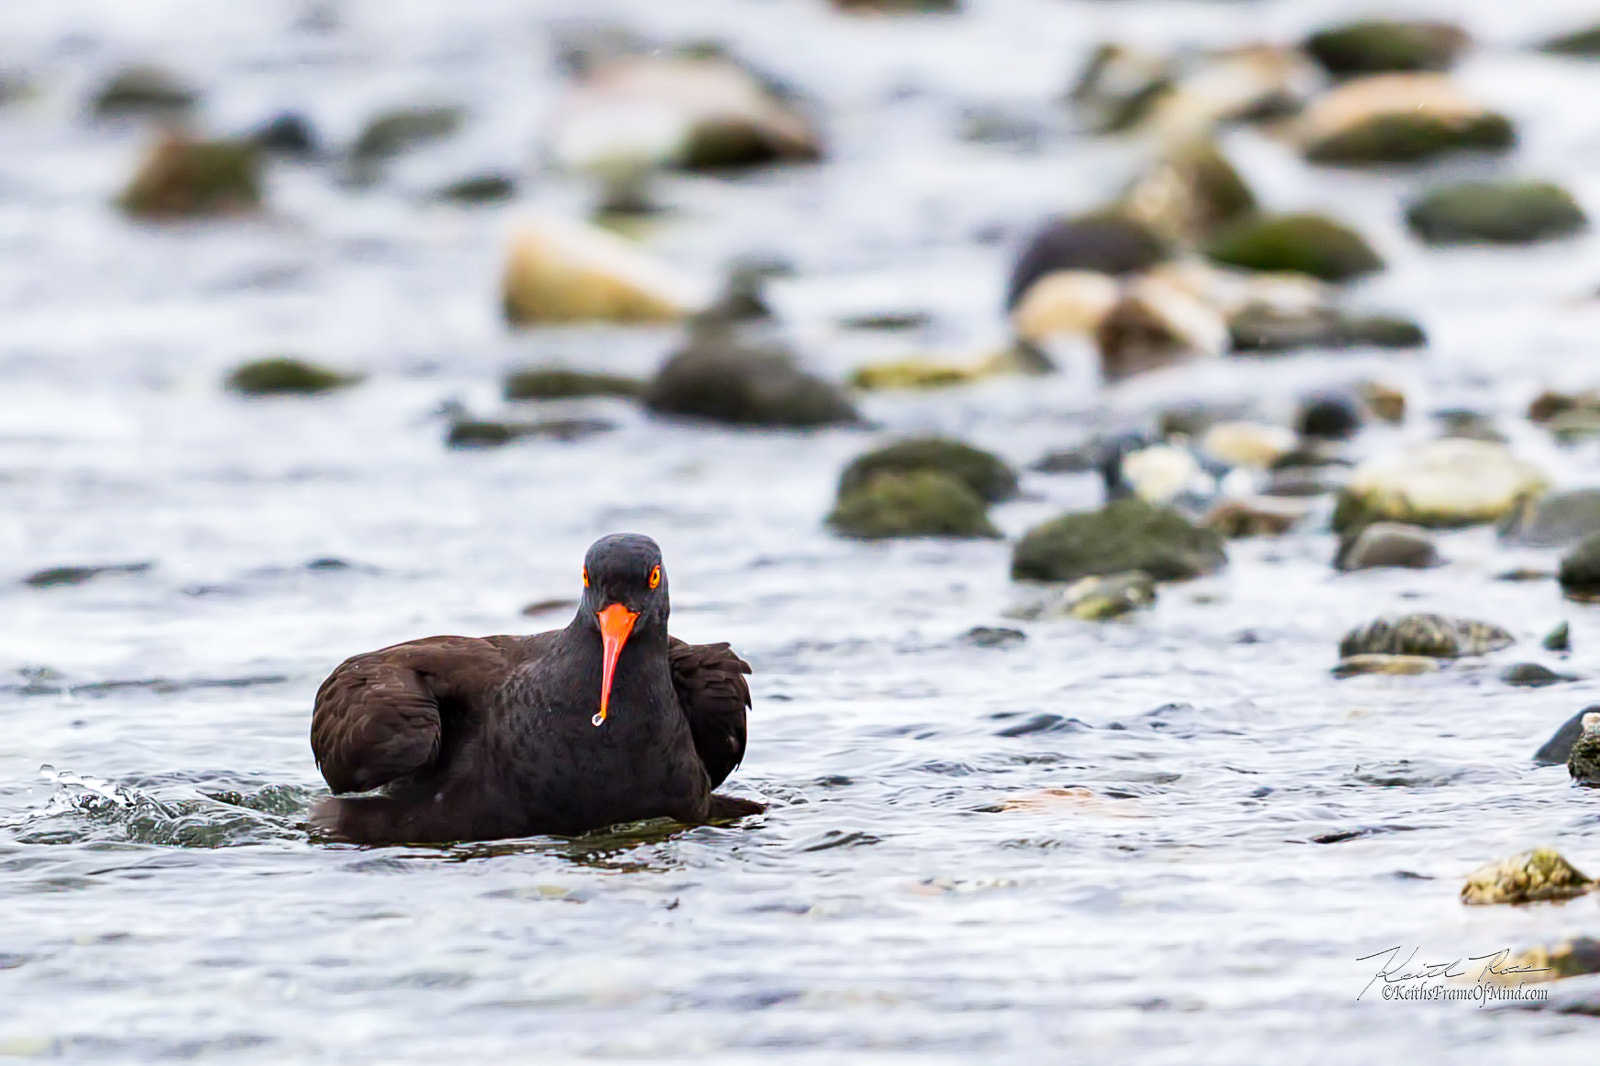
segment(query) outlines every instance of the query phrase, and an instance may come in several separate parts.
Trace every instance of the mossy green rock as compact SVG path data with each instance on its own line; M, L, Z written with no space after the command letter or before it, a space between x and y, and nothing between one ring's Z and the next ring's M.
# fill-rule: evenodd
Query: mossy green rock
M101 117L141 113L170 115L188 110L196 103L199 94L168 71L153 66L135 66L124 69L110 79L96 94L92 107L94 114Z
M1426 334L1415 321L1391 315L1353 315L1332 307L1280 308L1260 303L1247 305L1228 318L1231 351L1242 353L1267 354L1287 352L1305 348L1344 349L1359 347L1412 348L1426 345Z
M995 502L1014 496L1019 488L1016 472L1001 459L993 454L958 441L941 438L918 438L898 442L865 454L852 461L842 474L839 489L840 499L864 486L868 482L884 472L904 473L919 470L934 470L960 481L984 501Z
M276 357L244 363L227 375L226 386L230 391L246 395L315 394L355 384L362 379L362 375L346 373L315 365L290 357Z
M1220 534L1196 526L1179 512L1135 499L1114 500L1100 511L1068 514L1029 530L1014 549L1011 577L1022 580L1073 581L1086 576L1141 570L1157 580L1182 580L1213 572L1227 562Z
M1444 22L1368 20L1325 29L1309 37L1303 47L1330 73L1339 76L1398 71L1444 71L1450 69L1469 42L1468 36L1457 26Z
M1600 24L1592 27L1561 35L1547 41L1541 46L1541 50L1552 54L1583 57L1600 57Z
M1310 214L1253 218L1226 229L1207 249L1208 256L1217 262L1250 270L1299 272L1326 281L1343 281L1382 269L1383 262L1360 234L1325 217Z
M1461 151L1502 152L1512 147L1517 139L1510 119L1496 113L1486 112L1469 116L1444 116L1427 113L1391 113L1380 113L1313 143L1306 148L1305 157L1312 162L1342 165L1420 162L1444 154Z
M395 156L417 145L450 135L458 129L463 117L462 109L452 106L431 106L390 110L374 117L363 130L352 149L352 154L359 159L371 161Z
M883 471L841 495L827 522L842 535L864 539L931 536L960 538L997 537L1001 534L987 518L985 501L961 479L936 470L919 469L904 471Z
M462 205L476 205L502 202L513 198L517 190L515 178L501 174L483 174L463 178L440 189L436 195L438 199Z
M224 215L252 211L261 205L259 148L249 140L197 142L169 136L153 149L118 202L129 214L167 218Z
M643 381L623 376L574 370L558 367L520 369L508 374L504 381L503 394L507 400L549 400L599 396L608 396L630 398L641 396L646 386Z
M1434 244L1479 242L1503 244L1521 244L1570 235L1586 227L1588 219L1573 197L1561 187L1545 182L1473 182L1466 182L1431 192L1408 208L1406 217L1410 227L1423 239Z
M1586 600L1600 598L1600 533L1592 533L1582 539L1561 561L1558 573L1558 579L1564 594L1573 598Z
M539 438L567 442L575 441L614 429L616 425L605 420L581 418L556 419L533 422L510 422L463 417L458 417L451 422L446 438L447 446L453 448L493 448L527 438Z
M1474 905L1499 904L1517 904L1535 901L1565 899L1585 894L1596 884L1553 849L1539 848L1485 865L1471 874L1461 891L1461 902Z

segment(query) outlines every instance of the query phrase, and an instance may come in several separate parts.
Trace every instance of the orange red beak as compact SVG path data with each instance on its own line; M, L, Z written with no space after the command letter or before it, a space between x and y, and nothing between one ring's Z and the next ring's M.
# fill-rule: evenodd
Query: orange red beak
M597 613L603 648L602 686L599 712L591 720L595 727L601 726L607 717L616 664L623 648L639 615L619 604L612 604Z

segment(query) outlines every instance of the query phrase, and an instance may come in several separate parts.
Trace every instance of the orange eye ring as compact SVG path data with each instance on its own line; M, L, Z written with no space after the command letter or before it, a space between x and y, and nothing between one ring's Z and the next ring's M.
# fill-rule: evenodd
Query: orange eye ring
M649 588L653 590L659 587L662 575L660 566L656 565L650 573L648 580Z
M586 566L582 571L582 575L583 587L588 588L589 586L589 579Z

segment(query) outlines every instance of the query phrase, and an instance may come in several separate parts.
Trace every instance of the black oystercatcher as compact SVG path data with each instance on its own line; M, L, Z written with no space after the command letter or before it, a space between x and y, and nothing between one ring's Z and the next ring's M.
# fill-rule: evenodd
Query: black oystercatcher
M352 657L339 666L318 689L310 740L319 768L335 794L379 790L375 795L324 799L312 814L312 827L337 840L368 844L486 840L541 834L571 835L622 822L666 816L691 825L759 812L763 805L714 793L745 754L749 666L725 644L692 645L668 636L668 586L658 545L648 537L618 533L595 542L584 559L583 596L575 618L565 629L529 636L431 637Z

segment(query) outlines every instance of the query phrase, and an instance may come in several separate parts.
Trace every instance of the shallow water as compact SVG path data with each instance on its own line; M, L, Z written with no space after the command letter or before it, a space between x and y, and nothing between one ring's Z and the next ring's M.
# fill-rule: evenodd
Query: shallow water
M1373 236L1391 269L1355 290L1357 303L1415 313L1434 341L1423 354L1232 362L1159 375L1101 394L1082 372L864 402L880 429L785 435L661 424L612 401L555 405L621 427L578 443L533 442L488 452L447 452L437 408L450 398L491 413L504 368L554 358L642 374L677 340L671 330L506 332L493 295L509 225L532 207L581 210L587 191L537 169L539 121L561 92L544 28L571 9L558 2L335 4L340 27L321 31L300 4L84 1L8 7L0 62L30 72L38 94L0 113L0 548L0 1054L109 1060L368 1061L687 1057L727 1061L1017 1061L1131 1054L1148 1061L1349 1061L1437 1052L1523 1062L1593 1046L1593 1021L1578 1016L1355 999L1374 969L1356 958L1400 943L1442 960L1598 931L1595 899L1521 909L1461 907L1459 884L1480 862L1548 842L1588 870L1600 865L1596 799L1528 755L1600 688L1591 677L1600 617L1544 583L1494 581L1514 565L1553 566L1553 553L1504 551L1484 529L1441 537L1450 565L1430 572L1334 575L1328 533L1233 544L1223 574L1163 590L1154 610L1108 625L1008 622L1007 544L844 543L821 528L840 465L881 436L938 428L1022 462L1177 399L1246 397L1280 418L1304 391L1381 372L1407 386L1415 412L1463 404L1496 413L1520 450L1569 485L1596 484L1597 445L1562 451L1515 417L1543 385L1593 385L1600 238L1523 251L1426 252L1403 235L1399 205L1426 181L1484 163L1389 175L1313 172L1257 133L1232 133L1227 144L1270 206L1333 206ZM1048 103L1102 36L1157 44L1291 38L1346 11L1340 3L972 1L960 20L843 20L800 0L636 3L594 7L661 39L713 36L807 92L826 119L832 162L738 179L673 178L647 241L682 269L712 279L735 253L780 252L799 268L772 296L808 357L830 371L916 346L975 352L1002 336L996 309L1012 247L1040 216L1103 201L1135 169L1137 146L1069 138ZM525 619L524 604L572 595L586 544L618 528L648 532L664 545L682 638L731 641L756 667L750 753L729 787L773 804L767 815L727 828L641 827L574 840L366 850L309 844L297 823L321 787L305 739L314 688L345 655L428 633L524 632L564 624L562 610ZM165 62L203 86L202 127L226 134L297 107L337 146L381 106L446 101L471 108L462 135L398 160L380 186L357 192L319 164L274 166L264 220L166 228L129 224L108 205L146 142L140 128L85 121L81 101L104 72L133 59ZM1515 46L1583 19L1584 4L1416 4L1463 20L1484 42L1460 71L1465 85L1518 120L1524 143L1501 169L1559 179L1600 212L1600 132L1591 103L1600 68L1539 57ZM1511 650L1421 678L1332 680L1338 636L1378 613L1415 608L1491 619L1519 637ZM326 399L241 403L217 387L232 363L280 350L369 371L365 385ZM1011 538L1044 517L1100 499L1092 477L1032 475L994 517ZM528 175L517 202L469 211L422 201L437 184L494 167ZM960 114L978 105L1034 116L1046 132L1030 151L957 141ZM67 588L27 589L19 579L49 565L154 563ZM926 330L887 338L836 327L858 312L931 311ZM1533 658L1586 678L1541 690L1504 686L1499 668ZM959 635L995 623L1026 630L1022 644L973 648ZM1539 637L1566 618L1577 652L1564 665L1537 649ZM1357 454L1431 431L1421 414L1404 430L1369 430Z

